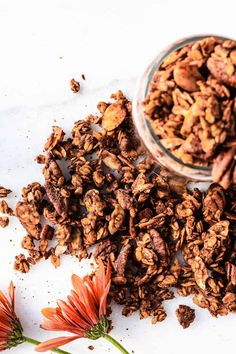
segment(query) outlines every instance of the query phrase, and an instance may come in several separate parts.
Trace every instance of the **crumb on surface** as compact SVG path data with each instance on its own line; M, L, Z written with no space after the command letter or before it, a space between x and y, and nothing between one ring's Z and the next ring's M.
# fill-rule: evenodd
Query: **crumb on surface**
M70 82L70 86L71 90L75 93L78 93L80 90L80 83L73 78L73 80L72 78Z

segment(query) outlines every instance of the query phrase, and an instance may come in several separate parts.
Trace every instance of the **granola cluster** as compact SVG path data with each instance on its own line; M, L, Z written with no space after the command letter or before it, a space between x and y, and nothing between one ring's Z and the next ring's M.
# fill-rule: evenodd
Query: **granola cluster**
M17 204L15 213L27 232L22 241L22 248L26 251L15 258L15 269L27 273L31 265L35 264L42 258L49 258L54 266L59 267L62 254L76 255L79 259L88 257L90 246L97 244L93 255L96 260L100 259L106 264L110 262L112 270L111 298L123 306L123 315L128 316L139 309L141 319L151 316L153 324L167 318L163 302L174 298L173 287L182 296L192 295L195 304L208 309L213 316L223 315L236 311L236 206L235 202L236 188L225 190L218 184L213 184L205 194L197 189L191 191L166 171L158 169L149 156L145 154L135 136L131 115L131 102L126 99L120 90L111 96L112 103L101 102L97 105L101 114L76 122L72 130L72 138L67 138L60 127L55 126L45 145L45 154L37 156L37 161L43 165L44 185L35 182L22 189L22 199ZM185 328L194 318L194 313L185 308L180 308L177 315ZM68 171L61 167L65 160Z
M155 133L164 147L171 151L174 155L185 163L201 166L213 166L212 173L213 181L219 183L227 189L231 183L236 183L236 165L235 161L236 143L236 130L235 126L236 116L236 42L229 40L223 41L214 37L210 37L187 45L173 52L166 57L154 75L150 85L149 92L143 104L145 113Z
M78 93L80 90L80 83L74 79L71 79L70 82L70 86L71 90L75 93Z
M188 328L193 321L194 321L195 317L195 310L191 309L189 306L183 305L179 305L178 309L176 311L176 315L178 320L180 324L184 329Z
M11 216L13 215L13 211L8 205L6 201L7 200L1 200L1 198L7 197L11 192L11 190L6 188L2 186L0 186L0 214L6 214L1 216L0 217L0 227L4 228L8 226L9 224L9 216Z

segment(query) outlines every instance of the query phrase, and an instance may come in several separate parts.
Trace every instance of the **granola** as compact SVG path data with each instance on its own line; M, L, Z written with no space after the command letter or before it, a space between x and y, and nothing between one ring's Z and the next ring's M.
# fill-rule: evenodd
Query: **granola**
M3 228L7 227L9 223L9 218L6 216L1 216L0 219L0 226Z
M185 163L201 166L212 166L212 179L226 188L236 181L235 144L236 133L235 129L236 107L235 89L236 85L236 42L229 40L223 41L217 38L209 37L196 42L188 44L167 56L156 71L150 85L148 94L143 104L145 114L155 133L164 147L171 151L174 155Z
M206 308L215 316L236 312L236 246L235 242L236 222L236 186L224 190L218 183L212 184L206 193L196 189L190 190L176 177L171 176L168 172L157 167L149 156L145 155L135 135L131 115L131 104L120 90L112 96L112 103L100 102L98 106L101 114L76 122L72 130L72 137L67 138L61 128L55 126L45 146L45 154L37 158L43 166L44 185L34 182L23 188L22 200L18 202L15 213L26 231L21 244L26 255L21 254L15 258L15 269L25 273L42 259L49 259L54 267L59 267L65 254L75 256L80 260L89 256L91 246L96 245L93 255L95 260L101 259L105 265L110 262L112 269L112 279L110 297L123 306L122 315L129 316L135 311L139 311L140 318L152 317L152 323L163 321L167 316L163 303L174 298L173 287L180 296L192 295L194 303L201 307ZM181 323L185 329L194 319L194 311L182 305L176 313ZM67 173L60 167L66 159ZM197 81L192 83L187 89L193 89ZM186 78L196 70L188 70ZM186 124L184 129L189 130Z
M10 194L12 191L11 190L6 188L2 186L0 186L0 198L7 197L9 193Z
M70 87L71 89L74 93L78 93L80 90L80 83L74 79L71 79L70 83Z
M195 310L191 309L189 306L185 305L179 305L178 309L176 311L176 315L180 324L184 329L188 328L193 321L194 321L195 317Z
M6 214L12 216L14 214L12 209L8 206L8 204L5 200L1 200L0 203L0 213Z

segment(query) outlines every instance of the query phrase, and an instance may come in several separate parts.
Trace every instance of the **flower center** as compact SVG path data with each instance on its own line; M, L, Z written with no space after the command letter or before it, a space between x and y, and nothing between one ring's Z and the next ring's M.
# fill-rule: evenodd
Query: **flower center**
M25 340L23 336L23 329L19 320L18 319L14 319L11 324L12 326L12 331L9 333L7 343L7 348L5 349L9 349L18 345L24 342Z
M107 332L109 327L109 320L106 318L101 318L99 322L90 329L91 330L86 331L86 337L90 339L95 340L99 338L104 336Z

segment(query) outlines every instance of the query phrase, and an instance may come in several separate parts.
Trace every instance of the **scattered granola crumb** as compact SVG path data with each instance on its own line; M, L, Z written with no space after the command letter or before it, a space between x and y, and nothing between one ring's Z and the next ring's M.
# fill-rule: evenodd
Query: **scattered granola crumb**
M185 305L179 305L178 309L176 311L176 315L180 324L184 329L188 328L193 321L194 321L195 317L195 310L190 308L189 306Z
M72 78L70 82L70 86L71 90L75 93L78 93L80 90L80 83L77 81L73 79Z
M45 156L41 154L37 156L36 155L35 161L39 164L44 164L45 162Z
M11 190L6 188L2 186L0 186L0 198L4 197L8 197L6 196L12 192Z
M92 345L89 345L88 348L90 350L94 350L96 348Z
M4 216L0 217L0 226L3 228L7 227L9 223L9 218L7 216Z
M81 76L83 80L86 80L85 75L83 73Z
M6 214L11 216L14 215L13 210L9 207L7 202L5 200L1 200L0 203L0 213Z
M30 268L29 262L27 260L24 255L25 254L21 254L17 256L16 255L14 265L14 269L21 272L22 273L28 273Z

